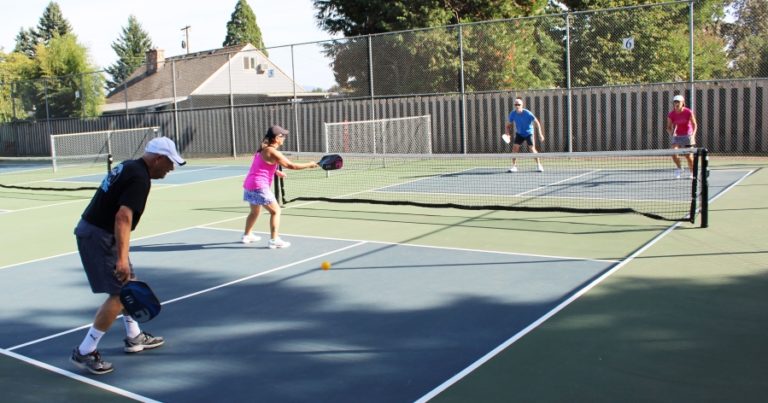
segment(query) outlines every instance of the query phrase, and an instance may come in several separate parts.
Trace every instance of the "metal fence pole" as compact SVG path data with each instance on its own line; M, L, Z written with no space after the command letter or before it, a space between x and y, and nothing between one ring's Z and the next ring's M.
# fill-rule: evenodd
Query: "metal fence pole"
M566 24L566 78L567 98L566 105L567 103L566 116L566 125L567 137L566 141L569 153L573 151L572 116L572 93L571 70L570 45L570 36L571 26L570 28L571 13L565 14Z
M694 85L694 17L694 1L692 0L689 3L689 62L690 66L689 75L690 90L689 101L689 108L694 109L695 96Z
M45 103L46 113L46 124L48 135L51 136L52 132L50 120L50 115L49 108L48 95L47 88L48 90L47 79L43 78L44 92Z
M368 56L369 78L370 93L371 109L371 113L370 120L376 120L375 107L375 98L374 83L373 68L372 45L372 39L371 35L368 35ZM374 137L375 139L375 132Z
M296 152L301 152L301 146L299 129L298 120L298 102L296 88L295 62L294 49L294 45L291 45L291 75L292 79L293 99L293 104L292 106L294 118L294 125L293 129L295 134L296 142Z
M466 96L465 87L464 64L463 39L463 32L462 25L458 25L458 37L459 53L460 69L459 73L460 83L459 81L460 88L459 88L461 96L460 115L460 125L461 147L461 152L466 155L467 151L467 133L466 110Z
M15 81L11 83L10 91L11 97L12 109L13 121L17 120L16 111L15 92L16 83Z
M179 137L180 137L179 131L178 112L177 97L176 80L175 59L172 64L172 82L173 98L174 114L173 112L174 120L174 131L175 137L174 141L175 141L178 147L180 147Z
M227 53L228 61L228 70L229 92L229 100L230 108L229 106L231 131L232 155L233 159L237 157L237 149L235 124L234 115L234 100L232 80L232 53Z
M126 121L127 122L129 118L129 98L127 82L129 80L124 80L123 84L124 90L125 113Z

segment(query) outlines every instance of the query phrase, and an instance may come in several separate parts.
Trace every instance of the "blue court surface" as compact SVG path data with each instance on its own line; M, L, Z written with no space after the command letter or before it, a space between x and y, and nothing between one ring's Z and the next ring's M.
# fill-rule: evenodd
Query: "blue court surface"
M189 164L181 167L177 167L163 179L153 181L159 185L175 185L193 183L197 183L208 180L214 180L233 177L244 177L248 171L248 167L240 166L219 165L215 166L199 166ZM73 182L81 182L100 183L106 174L94 174L59 179L56 181Z
M288 249L268 250L265 241L247 245L239 243L239 231L197 227L132 241L131 258L139 278L151 284L163 303L161 315L141 328L166 338L166 344L158 349L129 355L122 352L123 324L119 319L98 346L105 359L114 363L115 373L99 376L88 375L98 386L136 398L163 401L268 401L385 402L418 400L504 343L522 333L618 263L614 261L595 260L285 235L294 244ZM71 350L80 343L104 295L92 295L76 253L0 268L0 280L6 290L0 297L1 344L4 349L48 365L73 378L85 374L67 361ZM327 272L318 268L324 259L334 264Z
M423 194L445 194L448 188L451 194L540 197L603 200L628 198L627 189L632 189L631 199L637 201L651 201L680 200L680 194L684 199L689 196L690 186L687 179L674 179L670 169L646 170L641 176L631 170L549 170L542 173L534 172L511 174L502 169L480 167L451 174L436 175L418 180L379 188L371 191L380 192ZM225 165L209 166L186 165L177 168L163 179L153 181L158 185L181 185L235 177L244 177L249 167ZM738 180L749 172L742 170L712 170L708 179L713 195ZM105 174L94 174L58 179L54 181L78 183L100 183ZM525 180L509 181L516 175L525 175Z
M645 170L640 174L631 170L548 170L544 172L516 173L512 174L498 168L476 168L451 174L439 175L406 183L385 187L377 190L385 192L428 193L445 193L447 189L451 189L451 193L468 195L487 194L498 196L539 196L598 199L627 197L629 191L633 199L646 200L663 199L673 195L666 192L659 192L658 188L673 189L683 192L690 192L689 182L674 180L671 169Z

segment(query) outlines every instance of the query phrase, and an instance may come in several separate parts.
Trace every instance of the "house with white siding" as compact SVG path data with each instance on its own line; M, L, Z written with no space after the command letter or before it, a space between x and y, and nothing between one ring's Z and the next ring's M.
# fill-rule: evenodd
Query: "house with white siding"
M308 92L276 65L262 52L250 44L245 44L165 58L163 50L153 49L147 52L146 63L134 71L127 79L108 94L102 112L106 114L214 107L287 102L294 98L322 98L328 95L320 92Z

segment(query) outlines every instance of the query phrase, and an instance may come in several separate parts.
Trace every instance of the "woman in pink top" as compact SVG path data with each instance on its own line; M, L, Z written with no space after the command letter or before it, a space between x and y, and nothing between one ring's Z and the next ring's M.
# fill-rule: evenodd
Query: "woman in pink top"
M685 106L685 101L683 95L676 95L673 99L673 109L668 115L666 128L668 133L672 136L672 149L685 148L689 148L695 146L695 137L697 129L697 123L693 111ZM679 179L682 173L681 165L678 155L672 157L677 168L675 171L675 177ZM689 153L686 156L690 173L689 177L693 178L693 155Z
M243 243L257 242L261 238L251 233L263 205L271 215L270 224L271 239L268 244L269 249L290 247L290 243L281 239L278 233L281 209L271 189L274 176L286 177L284 172L277 170L278 165L288 169L296 170L319 167L316 162L300 163L294 163L284 156L278 149L284 142L289 132L280 126L275 125L269 128L259 148L254 156L252 164L243 184L244 192L244 200L250 204L250 212L246 220L244 234L242 238Z

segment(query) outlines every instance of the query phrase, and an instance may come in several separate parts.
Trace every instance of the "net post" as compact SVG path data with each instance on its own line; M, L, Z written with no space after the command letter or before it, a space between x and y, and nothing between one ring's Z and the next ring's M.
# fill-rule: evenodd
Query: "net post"
M274 182L273 187L274 185L274 193L279 205L283 206L285 203L285 197L284 184L283 180L279 175L275 174ZM277 169L282 172L282 167L278 165Z
M55 137L53 136L49 136L50 149L51 155L52 168L54 173L57 172L56 154L55 141Z
M705 148L701 148L701 170L700 174L701 180L701 219L700 228L708 228L708 216L709 194L709 171L708 150Z

